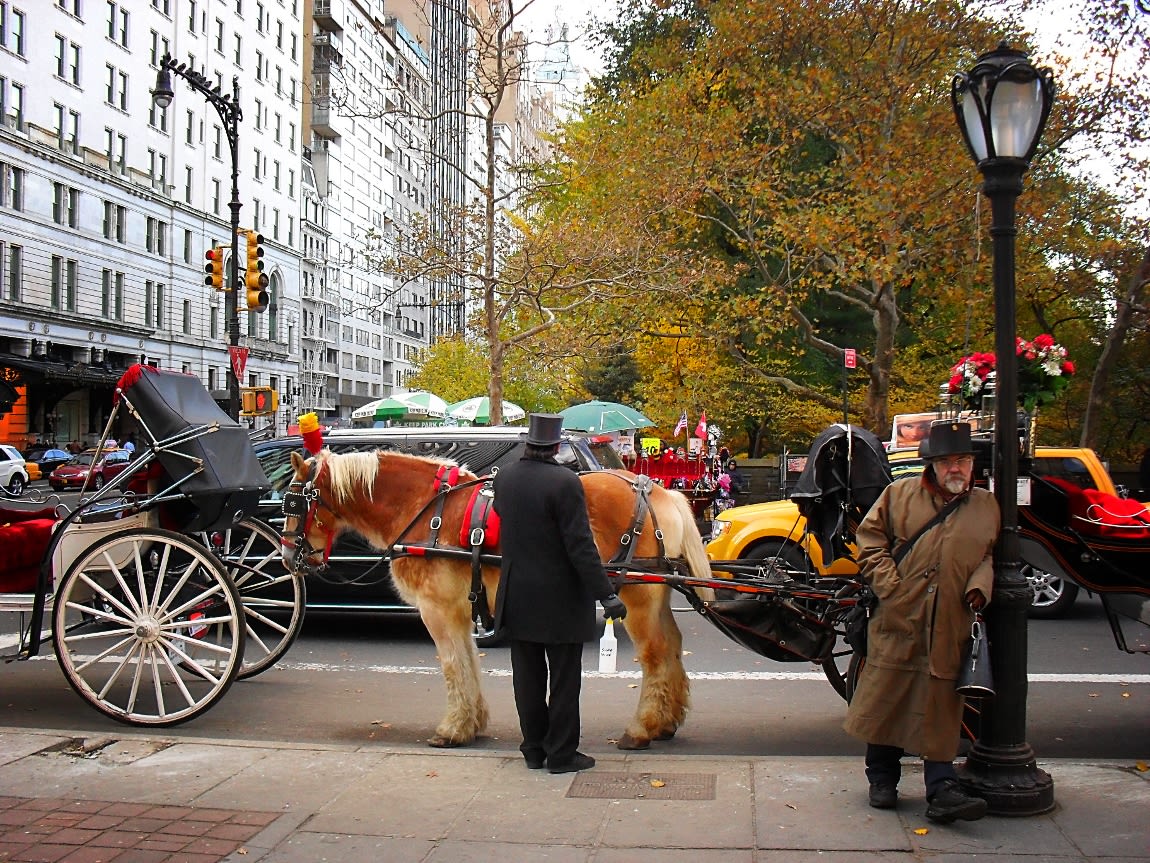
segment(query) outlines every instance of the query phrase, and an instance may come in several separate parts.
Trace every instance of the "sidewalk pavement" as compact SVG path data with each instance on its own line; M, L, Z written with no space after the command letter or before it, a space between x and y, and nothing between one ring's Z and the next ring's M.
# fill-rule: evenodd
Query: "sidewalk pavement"
M165 738L161 731L127 730L102 737L67 732L0 728L0 861L50 863L378 863L649 863L775 863L1004 860L1128 863L1150 860L1150 775L1131 762L1054 760L1039 762L1054 777L1056 808L1046 815L938 825L925 821L920 768L908 758L896 812L869 809L859 759L838 757L738 757L674 756L667 747L642 753L590 749L599 765L585 773L558 775L526 768L518 753L394 746L336 745Z

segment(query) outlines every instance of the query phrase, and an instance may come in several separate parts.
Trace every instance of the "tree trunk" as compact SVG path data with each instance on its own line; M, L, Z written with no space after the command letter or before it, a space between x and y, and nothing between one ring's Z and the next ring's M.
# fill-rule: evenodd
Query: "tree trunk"
M1099 426L1102 421L1103 402L1108 383L1118 359L1118 354L1131 327L1136 308L1142 304L1143 295L1150 281L1150 245L1145 250L1141 264L1130 281L1125 297L1118 303L1114 324L1109 331L1105 340L1092 377L1079 445L1086 448L1094 448L1097 440Z
M892 286L886 285L878 292L874 305L873 318L875 334L874 356L866 365L869 381L864 404L863 426L882 438L889 427L888 404L891 372L895 354L894 347L899 318L897 304Z

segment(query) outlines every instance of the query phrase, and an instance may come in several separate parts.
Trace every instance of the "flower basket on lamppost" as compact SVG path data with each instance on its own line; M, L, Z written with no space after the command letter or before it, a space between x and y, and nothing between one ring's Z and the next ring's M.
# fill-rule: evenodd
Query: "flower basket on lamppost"
M995 409L995 491L1001 511L1001 530L994 557L994 596L987 615L997 696L983 702L981 731L960 773L964 787L987 800L992 814L1029 815L1048 811L1054 807L1053 780L1038 765L1026 738L1027 658L1027 613L1032 594L1020 571L1017 498L1019 450L1016 407L1019 391L1015 313L1015 205L1053 103L1054 89L1052 71L1035 69L1024 52L1013 50L1004 42L995 50L979 57L971 71L956 75L952 83L952 103L963 139L983 178L982 192L991 200L995 315L996 392Z

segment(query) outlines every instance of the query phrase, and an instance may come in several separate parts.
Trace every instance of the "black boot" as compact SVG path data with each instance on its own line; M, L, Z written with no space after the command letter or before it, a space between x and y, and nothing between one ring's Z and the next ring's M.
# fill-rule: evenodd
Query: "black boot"
M963 791L957 781L947 780L930 799L926 814L928 820L938 823L947 824L959 820L972 821L980 819L986 814L988 806L984 799L972 796Z

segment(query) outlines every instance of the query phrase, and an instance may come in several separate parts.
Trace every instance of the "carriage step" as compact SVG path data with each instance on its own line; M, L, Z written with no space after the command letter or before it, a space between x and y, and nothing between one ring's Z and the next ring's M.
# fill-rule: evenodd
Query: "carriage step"
M0 612L21 613L28 613L32 611L35 598L35 593L0 593ZM52 595L50 593L46 600L45 609L51 608Z

